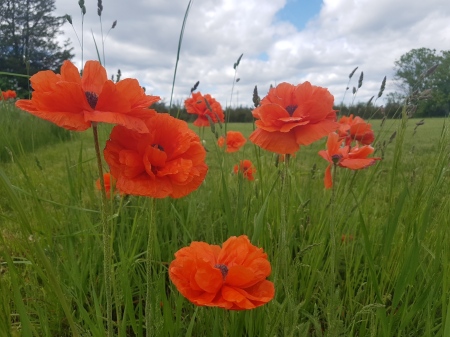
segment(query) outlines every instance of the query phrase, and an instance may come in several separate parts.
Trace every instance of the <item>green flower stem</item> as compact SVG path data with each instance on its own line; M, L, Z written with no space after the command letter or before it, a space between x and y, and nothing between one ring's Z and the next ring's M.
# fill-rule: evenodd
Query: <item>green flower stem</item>
M149 226L147 246L146 261L146 283L147 281L146 290L145 312L146 332L146 336L148 337L152 336L153 331L151 325L151 312L152 296L151 290L152 284L151 279L152 281L151 268L152 270L153 249L156 233L155 218L154 214L155 210L155 206L156 200L152 198L151 202L150 213Z
M100 180L102 197L101 200L101 216L103 235L103 247L104 259L103 263L104 273L104 279L106 303L107 323L107 337L113 337L112 310L112 263L111 240L111 231L110 224L108 220L108 203L103 175L102 162L98 137L98 128L95 122L92 127L93 131L94 140L98 171Z

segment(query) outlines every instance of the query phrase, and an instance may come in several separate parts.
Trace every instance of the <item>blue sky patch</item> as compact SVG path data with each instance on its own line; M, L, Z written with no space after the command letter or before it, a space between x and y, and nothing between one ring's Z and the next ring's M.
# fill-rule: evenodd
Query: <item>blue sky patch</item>
M305 27L307 22L315 16L319 14L322 4L322 0L287 0L285 7L277 13L276 18L283 21L288 21L298 28L298 30L303 30Z

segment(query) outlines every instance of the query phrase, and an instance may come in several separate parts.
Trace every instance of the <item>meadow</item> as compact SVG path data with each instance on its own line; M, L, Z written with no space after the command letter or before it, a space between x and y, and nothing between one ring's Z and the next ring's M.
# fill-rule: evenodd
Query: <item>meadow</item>
M408 119L405 113L401 119L370 121L376 135L374 156L383 158L373 166L356 172L340 168L335 173L333 190L325 189L323 179L327 163L316 152L325 148L325 139L304 147L288 161L279 161L276 155L261 149L249 142L236 153L225 153L209 128L190 127L199 134L207 151L208 174L199 189L184 198L153 199L142 197L117 195L110 199L112 231L112 299L114 334L118 336L376 336L450 336L450 214L448 200L449 133L446 119L426 119L423 125L416 119ZM51 132L50 123L42 121L45 132L37 133L36 117L26 115L20 128L16 125L21 112L7 103L0 105L1 128L8 159L0 162L0 336L104 336L106 320L100 204L100 192L94 187L98 176L91 130L45 141ZM275 284L275 298L267 304L253 310L237 311L195 306L182 296L168 278L168 266L177 250L196 240L221 245L229 236L247 235L253 244L264 249L273 268L269 280ZM250 181L233 173L233 166L243 159L250 159L256 167L255 181ZM215 130L221 135L227 130L241 131L246 137L253 131L253 124L229 124ZM104 144L112 126L99 125L100 144ZM153 250L150 274L146 270L145 259L148 246ZM151 302L146 301L146 288L149 283ZM146 330L145 315L151 318L151 327Z

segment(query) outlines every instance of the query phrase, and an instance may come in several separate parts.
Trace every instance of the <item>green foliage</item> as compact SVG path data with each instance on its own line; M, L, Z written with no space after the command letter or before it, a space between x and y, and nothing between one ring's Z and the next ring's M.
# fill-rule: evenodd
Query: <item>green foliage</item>
M444 51L438 52L434 49L422 48L414 49L401 56L399 60L395 61L395 78L398 82L402 92L400 97L390 96L391 102L403 98L408 98L409 102L414 108L414 112L419 117L446 116L450 111L450 51Z
M217 147L215 137L207 128L203 132L209 168L207 179L198 190L185 198L155 200L154 210L149 199L130 196L111 198L113 233L113 314L115 334L119 336L144 336L146 332L144 320L146 284L145 260L149 220L152 215L156 224L151 275L151 302L152 332L156 336L444 336L450 330L450 282L450 232L448 156L450 134L443 119L426 119L424 124L407 118L404 113L401 121L372 122L376 135L376 155L385 159L365 170L355 172L343 169L337 172L334 193L323 188L323 174L327 164L316 153L326 145L324 141L305 147L285 165L277 162L276 156L247 143L238 153L229 154ZM7 335L62 336L104 336L105 300L103 285L100 196L93 186L96 179L95 156L90 132L83 132L74 140L39 149L31 156L17 157L14 163L0 164L0 215L1 229L0 254L0 304L0 330ZM196 307L180 295L167 276L168 265L177 250L195 240L218 245L235 234L246 234L267 253L272 264L271 280L276 284L276 298L268 304L253 311L230 312L215 308ZM231 173L233 165L243 158L251 159L257 168L256 181L250 182ZM247 137L252 131L252 124L229 124L228 129L243 132ZM100 125L101 144L108 138L110 126ZM331 268L333 244L335 248L335 275Z
M60 28L65 19L51 15L55 8L55 0L0 0L0 7L0 50L0 57L1 71L26 75L32 75L41 70L48 69L58 72L63 61L73 57L67 40L62 47L57 43L57 38L61 33ZM15 89L21 97L27 96L29 92L28 80L23 78L0 75L0 90Z
M22 154L32 152L43 146L71 139L77 135L48 122L40 119L27 113L23 112L18 109L10 102L0 101L0 162L9 162L13 158Z

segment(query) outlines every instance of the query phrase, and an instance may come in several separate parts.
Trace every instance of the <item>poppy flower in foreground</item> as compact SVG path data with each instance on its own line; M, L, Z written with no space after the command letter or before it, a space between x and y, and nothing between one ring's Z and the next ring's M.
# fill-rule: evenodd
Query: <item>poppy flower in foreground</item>
M198 117L193 124L199 127L208 126L211 124L208 117L215 123L220 122L224 122L224 114L221 105L213 98L209 94L203 95L199 92L192 94L192 97L185 100L185 107L188 113L198 115Z
M204 242L192 242L190 246L181 249L175 253L175 258L169 266L169 277L181 294L193 303L199 306L210 306L233 310L253 309L266 303L273 299L275 291L274 284L266 279L271 274L271 266L262 248L258 248L251 244L247 236L243 235L238 237L230 237L222 246L210 245Z
M236 152L245 144L247 140L246 139L242 134L241 132L235 131L228 131L226 135L225 142L227 146L226 148L226 152L229 153Z
M205 178L208 168L205 162L206 152L197 134L188 127L187 123L162 112L146 120L145 125L151 132L144 134L138 133L121 126L115 126L112 131L104 149L104 157L110 168L111 175L117 180L115 189L124 194L138 195L157 198L171 197L178 198L185 196L198 188Z
M115 180L114 177L112 177L110 173L104 173L103 175L103 179L104 181L106 194L107 198L110 198L111 188L112 190L115 184ZM101 190L102 189L100 179L101 178L97 179L95 185L97 190Z
M8 90L6 91L1 91L0 94L0 100L2 100L15 99L17 96L16 92L12 90Z
M256 168L255 168L250 160L241 160L239 164L234 166L233 171L236 175L240 172L242 173L244 177L250 181L254 180L253 174L256 174Z
M338 132L340 137L345 139L345 145L350 145L353 140L355 140L364 145L370 145L374 140L375 136L370 124L365 122L363 119L357 116L355 118L352 113L350 116L342 116L339 121L339 127Z
M31 100L18 100L15 105L21 109L66 129L77 131L82 131L87 129L91 126L91 122L101 122L118 124L142 133L149 132L143 120L157 113L148 107L160 99L156 96L145 95L144 91L139 85L138 81L134 79L125 79L115 83L107 78L106 69L97 61L86 61L82 77L74 64L69 61L64 61L61 70L61 75L49 70L39 72L30 78L33 91Z
M351 147L347 145L341 147L343 140L339 139L339 135L333 132L329 134L327 142L327 150L318 151L320 156L329 162L329 164L325 172L324 184L327 189L332 187L332 182L331 167L334 165L355 170L362 169L373 165L376 161L382 158L366 158L374 152L374 148L370 146L355 147Z
M295 86L284 82L280 84L275 88L271 88L267 96L263 98L259 107L255 108L251 114L257 119L255 123L257 128L248 138L257 145L266 150L280 154L292 154L299 150L300 145L308 145L324 137L337 129L339 125L336 121L336 110L333 110L334 97L329 92L326 88L311 85L308 81Z

